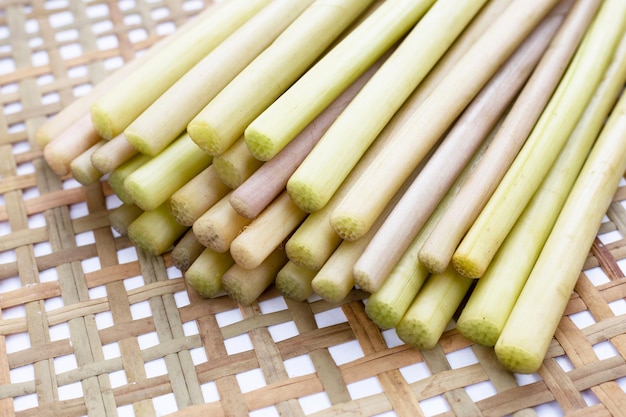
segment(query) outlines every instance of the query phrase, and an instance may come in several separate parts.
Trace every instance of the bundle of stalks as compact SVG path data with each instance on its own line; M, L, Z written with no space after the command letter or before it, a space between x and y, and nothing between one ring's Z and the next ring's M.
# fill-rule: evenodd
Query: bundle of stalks
M516 372L534 372L540 365L612 195L626 167L626 98L618 99L626 79L626 3L622 0L491 0L398 0L223 0L139 58L121 69L38 129L36 138L52 171L87 185L105 180L121 202L109 215L110 226L144 252L156 256L168 253L190 289L205 298L228 295L244 306L253 303L272 284L286 297L303 302L315 295L339 303L356 287L370 293L365 312L380 328L395 328L402 341L423 350L434 347L446 327L458 317L458 331L475 343L490 345L503 365ZM527 323L541 321L546 325L529 327Z

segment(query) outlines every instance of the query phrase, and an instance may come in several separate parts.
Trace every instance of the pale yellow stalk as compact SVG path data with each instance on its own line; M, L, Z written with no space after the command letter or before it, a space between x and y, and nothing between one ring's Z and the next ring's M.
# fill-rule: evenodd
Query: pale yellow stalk
M571 11L567 16L547 51L523 89L497 132L492 145L486 152L482 162L477 168L425 243L419 255L421 261L432 271L442 272L447 267L457 246L480 212L504 175L535 125L566 69L599 5L597 0L587 2L576 2Z
M258 298L274 281L279 271L287 262L287 258L283 250L278 248L258 266L253 269L247 269L242 267L236 263L231 266L222 277L222 286L230 296L240 304L244 306L248 306L258 299Z
M101 140L79 155L70 162L70 171L73 178L83 185L89 185L98 181L104 175L91 164L91 156L107 142L103 140Z
M283 192L233 240L230 246L231 255L237 264L248 269L256 268L292 233L305 218L307 214L301 210L295 205L286 192Z
M171 210L178 223L183 225L192 226L194 222L215 204L230 192L230 188L222 182L217 173L213 164L206 168L172 194L168 201Z
M194 222L193 226L193 230L196 237L203 245L217 252L222 253L228 251L232 242L235 238L252 220L240 216L232 207L229 202L230 192L211 207Z
M219 92L281 33L313 0L273 0L228 37L180 78L126 128L125 133L132 145L141 152L151 155L156 155L181 133L187 125Z
M114 138L105 142L103 146L91 155L91 162L93 166L103 174L107 174L111 172L119 166L124 163L137 154L137 150L127 141L125 135L119 135Z
M567 199L494 348L497 358L509 369L515 372L530 373L537 371L542 364L551 340L561 319L601 223L626 168L626 95L622 95L596 142L583 167ZM605 0L602 7L608 7L612 0Z
M442 273L432 274L418 293L411 305L396 327L396 332L399 338L407 344L422 350L429 350L435 347L459 306L469 290L474 280L461 275L451 267Z
M271 0L230 0L221 2L210 13L203 17L203 21L167 45L118 83L91 105L91 118L98 133L105 139L111 139L123 132L126 127L158 98L166 90L192 67Z
M253 157L249 151L242 137L234 143L222 154L213 158L213 165L215 170L222 182L232 189L236 189L256 171L264 163Z
M201 110L187 126L187 130L195 142L205 151L215 156L221 154L241 136L248 125L310 67L310 66L341 33L371 4L373 0L317 0L281 33L279 37L244 69Z
M45 160L55 174L61 176L69 174L71 169L70 166L72 161L81 154L97 143L102 139L92 127L92 125L89 114L85 114L65 130L60 133L47 143L43 151L43 155Z
M316 273L315 271L301 267L290 261L288 261L282 269L278 272L275 280L275 284L278 290L286 297L293 300L302 302L307 300L313 293L313 291L311 283Z
M202 297L207 298L216 297L222 293L222 277L234 263L229 252L219 253L207 248L202 251L202 252L184 273L185 279L189 287Z
M524 145L487 203L466 234L453 255L452 263L459 272L469 277L476 278L482 276L497 250L556 159L587 105L607 69L617 45L623 36L626 25L626 3L617 1L604 1L584 37L574 57L551 99Z

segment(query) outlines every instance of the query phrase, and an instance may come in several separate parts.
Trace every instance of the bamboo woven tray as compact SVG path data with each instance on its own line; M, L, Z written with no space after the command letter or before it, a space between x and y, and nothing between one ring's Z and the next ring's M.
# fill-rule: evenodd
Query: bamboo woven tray
M226 297L205 301L186 289L182 275L168 256L154 257L138 250L108 227L107 211L119 203L104 182L83 188L70 178L59 178L48 169L32 136L39 125L112 71L192 16L211 0L3 0L0 4L0 208L0 416L148 416L165 415L254 416L416 415L465 416L543 415L596 416L626 414L626 279L619 265L626 257L625 182L616 194L540 372L534 375L513 375L500 368L491 349L472 345L450 327L436 348L425 353L403 345L392 331L381 332L365 317L363 301L367 295L356 290L340 306L313 299L304 304L284 299L273 289L250 307L242 308Z

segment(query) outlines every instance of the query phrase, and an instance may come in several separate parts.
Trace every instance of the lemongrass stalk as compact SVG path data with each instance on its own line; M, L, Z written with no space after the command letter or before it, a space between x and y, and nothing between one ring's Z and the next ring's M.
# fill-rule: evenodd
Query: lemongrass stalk
M603 2L580 45L574 57L551 99L524 145L487 203L455 251L451 262L459 272L469 277L481 277L499 247L554 162L583 112L606 71L618 43L622 38L626 24L626 2Z
M273 0L220 44L179 79L125 129L125 133L130 143L141 152L155 156L183 131L187 125L219 92L281 33L313 0ZM164 118L164 113L169 116Z
M54 173L60 176L69 174L71 169L70 166L72 161L81 154L97 143L102 139L92 127L92 124L88 113L86 114L56 136L46 145L43 151L43 155L45 160Z
M137 154L137 150L129 143L124 135L119 135L108 141L99 149L91 155L91 162L94 167L103 174L108 174Z
M389 217L385 220L353 267L353 275L358 286L362 283L373 290L366 304L365 311L369 318L382 329L394 328L404 315L427 278L430 272L418 259L419 252L425 240L452 203L462 187L479 163L485 152L490 147L493 134L488 139L484 141L433 211L391 269L387 275L381 277L369 275L362 267L361 261L367 256L373 256L367 251L374 246L374 241L383 231L383 226L387 224ZM394 256L389 250L379 253L379 262L385 262L387 257ZM396 208L404 198L405 193L391 211L390 216L394 213Z
M70 171L73 178L83 185L89 185L98 181L102 176L104 175L91 164L91 156L107 142L103 140L101 140L79 155L70 162Z
M213 158L213 164L214 168L222 182L232 189L237 188L257 170L263 163L251 155L242 136L222 154Z
M149 161L151 157L141 154L137 154L113 170L108 176L107 181L114 194L124 203L133 203L133 199L130 193L126 189L124 184L125 180L130 174Z
M354 207L367 206L367 210L379 211L406 180L456 118L514 50L528 35L555 3L551 1L544 1L537 5L532 2L514 2L504 11L472 46L449 73L438 83L435 89L409 118L403 123L394 128L393 139L387 147L380 152L369 168L344 198ZM318 196L322 195L304 193L303 200L322 201ZM352 148L347 149L342 148L340 155L350 155L356 150ZM337 155L331 157L334 166L342 166L344 161L337 161ZM323 195L332 194L326 190L335 188L325 182ZM317 166L316 170L321 170L325 174L329 172L325 164L323 169ZM359 229L355 228L355 233L350 233L350 238L355 238ZM341 178L334 177L333 183L340 182ZM289 181L299 174L297 170ZM376 195L372 195L371 190L376 190Z
M118 135L176 81L252 16L271 0L230 0L221 3L209 14L205 16L203 24L198 25L166 46L154 56L122 80L91 105L91 117L95 128L104 139L111 139Z
M278 290L287 298L297 301L306 301L313 293L311 282L315 276L316 272L312 270L301 267L290 261L288 261L282 269L278 272L275 280L275 284Z
M124 181L124 186L136 204L147 211L152 210L168 201L172 194L211 164L212 157L199 149L187 134L182 134L177 140L172 143L164 150L130 174Z
M419 255L420 260L432 271L442 272L447 267L457 246L490 197L534 127L572 58L599 5L597 2L576 2L535 70L509 112L496 134L491 147L487 150L482 162L476 169L425 243Z
M230 249L231 255L237 264L248 269L253 269L260 265L298 226L303 221L307 214L301 210L295 205L286 192L283 192L257 217L231 242Z
M190 227L178 242L175 243L171 253L171 258L174 265L177 268L181 271L186 271L189 267L202 252L205 248L195 237L193 231Z
M289 178L315 145L334 120L338 117L348 104L384 61L389 54L385 54L344 91L317 117L284 148L270 160L266 162L255 171L249 178L236 188L231 197L231 203L236 211L244 217L254 218L284 190Z
M533 373L540 367L579 276L582 267L605 214L626 168L626 96L622 95L607 121L580 172L540 254L494 348L497 357L508 369L522 373ZM602 7L611 3L606 0Z
M355 285L355 278L353 272L354 265L361 255L385 219L399 199L406 188L401 188L385 210L370 230L358 240L342 240L339 245L332 253L317 273L312 281L312 285L314 292L327 301L335 303L343 300ZM360 286L363 290L372 293L373 289L366 286Z
M109 223L112 228L122 236L127 236L128 226L143 213L143 210L137 206L131 203L122 203L120 206L112 210L109 214Z
M187 126L187 130L195 142L205 151L215 156L223 152L243 134L246 127L296 80L300 77L337 37L371 4L373 0L317 0L282 32L279 37L244 69L197 114Z
M234 263L229 252L218 253L206 247L202 252L184 273L185 279L189 287L202 297L207 298L215 297L222 293L222 277Z
M197 219L193 224L193 230L196 237L203 245L217 252L221 253L229 250L231 243L235 238L251 221L251 219L245 218L236 213L230 204L229 199L231 193L228 193Z
M41 148L45 148L51 141L83 117L90 119L89 109L92 104L122 80L131 74L147 61L159 53L169 44L184 36L198 25L202 24L207 15L211 14L217 3L212 2L203 10L199 14L185 22L172 33L160 39L146 51L137 56L96 83L93 89L86 94L75 99L37 129L35 133L35 141ZM84 133L94 131L93 124L85 125Z
M609 69L576 127L542 184L526 207L473 291L457 322L457 329L463 336L476 343L487 346L494 346L515 303L529 275L579 172L605 121L613 107L626 81L626 38L624 38Z
M215 204L230 192L230 188L222 182L217 173L213 164L206 168L172 194L168 201L171 210L178 223L183 225L192 226L194 222Z
M442 273L432 274L418 293L411 305L396 327L396 332L399 338L407 344L422 350L429 350L435 347L470 288L474 280L461 275L451 267Z
M173 217L167 205L163 204L154 210L144 212L127 227L127 236L134 245L152 255L160 255L170 249L176 240L182 236L189 228L178 224Z
M246 269L236 263L231 266L222 277L222 286L230 296L240 304L244 306L248 306L254 302L275 280L277 274L280 270L287 262L287 258L283 250L278 248L258 266L253 269Z
M493 77L464 111L390 214L370 243L362 256L355 265L355 280L381 283L386 278L452 184L500 119L525 83L545 50L558 25L548 27L549 31L534 31ZM340 203L331 216L331 224L337 231L346 220ZM354 211L345 214L350 217L357 215L361 224L368 225L375 220L375 213L362 213Z
M245 140L253 155L260 160L270 160L293 139L349 85L408 32L412 29L433 4L434 0L403 1L385 2L335 46L248 126L245 132ZM393 98L400 104L413 88L407 81L400 77L396 82L403 87L396 90L386 80L387 86L388 98ZM427 49L426 45L437 45L435 40L427 44L421 39L412 46L406 46L418 63L424 59L423 55L415 52ZM474 5L469 7L457 5L455 9L464 9L461 13L467 15L466 20L470 19L474 11L485 0L476 0L462 3ZM417 79L421 74L409 63L403 62L403 67ZM369 107L370 117L382 113L376 108ZM382 114L393 113L393 109L389 109ZM439 46L444 50L448 46L443 44ZM368 124L363 130L372 130ZM298 104L303 102L307 103L306 107ZM393 105L385 103L385 108ZM390 59L394 60L395 52ZM429 64L425 63L426 71Z
M337 120L328 130L288 181L287 188L295 202L304 210L310 212L317 211L325 205L360 158L411 93L427 75L485 2L484 0L467 1L460 4L451 0L442 0L435 3L424 15L372 78L352 101ZM342 234L343 239L356 239L357 236ZM390 7L397 6L397 3L385 3ZM413 2L413 9L420 2ZM366 233L364 228L359 235Z

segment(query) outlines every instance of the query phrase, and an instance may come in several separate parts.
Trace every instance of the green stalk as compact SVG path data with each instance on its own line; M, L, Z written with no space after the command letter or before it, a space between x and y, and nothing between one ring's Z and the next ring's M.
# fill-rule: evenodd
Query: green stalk
M442 273L431 275L417 295L409 308L396 327L397 336L404 342L421 350L428 350L434 348L459 307L474 281L461 275L451 267Z
M278 248L258 266L253 269L247 269L242 267L236 263L231 266L222 277L222 283L223 287L230 296L240 304L244 306L248 306L254 302L275 280L277 274L287 262L287 258L283 250Z
M437 85L430 95L425 99L415 112L402 123L394 126L393 132L388 132L392 139L376 158L344 198L352 201L353 207L363 206L370 210L379 210L384 207L429 152L466 106L488 81L500 66L523 41L553 6L556 1L534 1L512 2L468 50L465 54ZM333 188L326 184L320 188L326 197ZM333 166L343 166L343 157L341 160L333 159ZM325 175L332 170L316 166L315 171L322 170ZM353 149L342 149L341 155L351 154ZM310 201L325 201L313 196ZM340 183L341 177L334 180ZM377 191L372 196L372 190ZM305 195L304 200L310 199Z
M177 223L171 213L167 205L164 204L151 211L146 211L142 214L128 226L127 233L130 240L135 246L153 255L160 255L170 249L176 240L186 232L188 228Z
M428 238L420 252L419 258L431 271L440 272L446 269L456 248L469 228L480 212L508 169L531 132L566 70L599 6L600 1L575 3L539 64L521 92L498 130L492 144L487 150L481 162Z
M175 82L199 61L271 0L230 0L222 2L210 13L203 17L204 21L171 42L114 86L91 106L91 118L98 133L105 139L111 139L123 132L125 128L146 109Z
M151 159L129 175L124 181L124 186L136 204L145 210L150 211L167 202L171 195L203 170L210 165L212 157L199 149L187 134L183 134L163 151Z
M168 201L171 210L178 223L183 225L192 226L194 222L222 198L230 192L230 188L222 182L217 173L213 164L211 164L172 194Z
M587 255L626 168L626 95L622 95L601 132L579 175L567 199L495 346L496 356L507 368L515 372L530 373L539 369L577 281ZM606 7L613 2L609 1L604 2L602 7ZM626 12L621 10L622 16L626 16Z
M341 33L371 4L373 0L317 0L283 31L279 37L244 69L197 114L187 126L187 130L195 142L204 150L214 156L221 154L244 133L246 127L295 81L296 81Z
M141 154L137 154L113 170L109 175L107 180L114 194L124 203L133 203L133 199L130 193L126 189L124 184L127 177L132 173L149 161L151 157Z
M219 253L207 248L196 259L184 273L185 279L189 287L202 297L207 298L217 297L222 291L222 277L234 263L229 252Z
M311 283L317 271L315 271L301 267L290 261L288 261L282 269L278 273L276 277L275 284L278 290L287 298L302 302L307 300L313 293L313 291Z
M482 345L491 346L495 344L516 301L558 216L578 174L604 123L615 103L626 81L626 38L624 38L606 75L558 158L540 187L535 194L496 254L494 258L474 289L457 322L457 328L461 334L470 340Z
M626 19L626 4L622 1L604 1L556 90L534 129L493 194L463 239L453 255L452 262L459 272L469 277L477 278L482 275L493 258L497 250L556 159L600 82L623 35Z
M222 182L232 189L236 189L258 169L263 163L251 155L242 137L234 143L222 154L213 158L213 165L218 175Z
M401 0L390 2L385 2L334 47L247 127L245 134L246 143L255 157L265 161L270 160L292 140L343 91L414 26L433 4L434 0ZM387 97L401 104L412 89L409 81L401 79L396 82L403 87L395 89L387 81ZM424 57L416 51L415 44L423 48L423 42L420 38L412 47L407 44L406 48L418 63ZM403 68L415 78L419 78L421 74L409 63L403 62ZM371 116L381 114L376 108L367 107ZM472 5L467 9L457 5L457 9L463 8L463 12L471 11ZM475 0L467 3L478 4L485 0ZM383 112L383 117L394 111ZM385 102L384 108L393 106ZM362 130L370 130L369 124ZM472 11L468 13L467 20L471 17Z
M180 78L125 129L125 133L131 144L141 152L151 155L156 155L181 133L187 125L209 102L225 86L276 38L313 0L273 0L221 43Z

